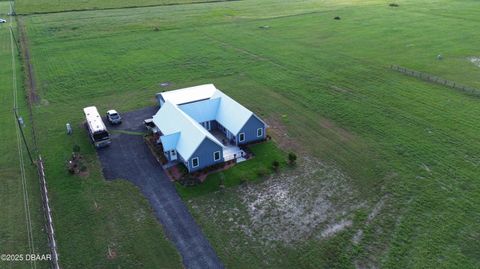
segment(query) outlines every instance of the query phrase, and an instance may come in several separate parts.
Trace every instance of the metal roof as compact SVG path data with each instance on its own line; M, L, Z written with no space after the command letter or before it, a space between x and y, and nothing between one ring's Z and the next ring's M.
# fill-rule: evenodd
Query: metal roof
M177 151L185 160L189 159L205 138L207 138L222 147L224 146L209 132L184 112L175 105L169 101L166 101L159 111L152 117L155 124L160 130L164 136L169 136L179 132L178 140L175 147Z
M241 129L243 127L253 114L252 112L222 92L217 90L213 96L213 98L220 98L221 100L217 111L216 120L223 126L229 130L232 134L237 135Z
M239 131L254 114L249 110L219 90L212 84L207 84L188 88L159 93L165 101L161 108L153 118L155 125L159 128L165 138L161 138L165 150L176 149L184 159L189 159L203 140L207 138L213 141L223 147L223 146L211 133L198 123L215 120L227 129L234 135L238 135Z
M163 147L163 148L165 151L174 150L176 149L177 143L180 136L180 132L178 132L168 135L164 135L160 137Z
M86 107L83 109L86 117L87 123L92 133L95 133L101 131L107 131L107 129L103 121L98 112L97 108L94 106L89 106L91 107Z
M214 93L217 90L213 84L207 84L186 88L170 91L158 93L163 97L164 101L169 101L175 105L179 105L183 104L211 98Z

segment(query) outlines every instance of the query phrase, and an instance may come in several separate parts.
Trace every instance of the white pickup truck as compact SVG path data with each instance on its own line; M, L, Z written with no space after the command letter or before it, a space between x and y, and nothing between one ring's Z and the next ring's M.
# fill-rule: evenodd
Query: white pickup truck
M154 123L152 118L149 118L144 120L144 124L147 130L148 130L154 134L157 134L155 133L159 132L159 128L154 124L156 123Z

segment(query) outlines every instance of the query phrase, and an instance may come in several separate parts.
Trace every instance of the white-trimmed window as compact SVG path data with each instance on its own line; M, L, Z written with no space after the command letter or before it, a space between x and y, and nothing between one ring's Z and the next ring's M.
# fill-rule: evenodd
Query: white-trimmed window
M214 159L214 161L216 161L220 160L221 156L221 152L219 151L217 151L213 153Z
M240 133L239 136L239 142L241 142L245 141L245 133Z
M199 159L200 158L196 157L192 159L192 168L198 167L199 165Z
M263 128L258 128L257 131L257 137L262 137L263 135Z

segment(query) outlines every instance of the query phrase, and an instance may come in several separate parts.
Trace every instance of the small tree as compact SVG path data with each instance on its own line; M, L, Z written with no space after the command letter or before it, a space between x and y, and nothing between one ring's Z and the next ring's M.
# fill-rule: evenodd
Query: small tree
M280 162L276 160L272 162L272 166L275 172L278 172L280 166Z
M295 164L297 159L297 155L295 153L291 152L288 154L288 158L290 165L294 165Z

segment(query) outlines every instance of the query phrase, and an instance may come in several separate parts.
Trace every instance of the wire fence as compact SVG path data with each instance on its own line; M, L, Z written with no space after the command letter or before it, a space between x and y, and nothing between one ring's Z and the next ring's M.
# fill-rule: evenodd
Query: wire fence
M475 88L463 85L454 81L447 80L436 76L421 72L394 65L389 66L391 69L409 76L415 77L420 79L442 85L462 91L472 95L479 96L480 98L480 90Z
M50 249L52 256L52 261L51 259L53 269L59 269L58 255L53 224L51 209L49 205L49 200L46 180L43 161L40 155L38 161L38 166L38 170L42 199L42 203L46 220L46 229L48 236L49 243Z

